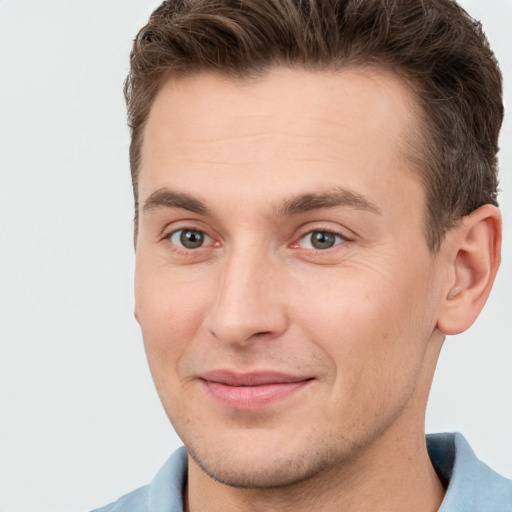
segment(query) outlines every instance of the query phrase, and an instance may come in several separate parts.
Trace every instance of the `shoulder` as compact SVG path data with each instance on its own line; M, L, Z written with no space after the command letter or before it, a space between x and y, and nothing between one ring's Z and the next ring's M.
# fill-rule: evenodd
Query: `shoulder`
M139 512L160 511L165 510L171 512L183 512L183 491L186 483L187 473L187 455L185 449L182 447L172 454L153 480L149 485L139 488L123 496L113 503L91 512Z

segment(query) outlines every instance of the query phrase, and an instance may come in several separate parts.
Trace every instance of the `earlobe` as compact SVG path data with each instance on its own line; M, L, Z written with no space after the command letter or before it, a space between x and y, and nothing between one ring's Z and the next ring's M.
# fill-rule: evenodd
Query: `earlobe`
M462 223L450 232L449 249L450 259L446 295L442 299L441 309L438 320L438 327L441 332L448 335L458 334L468 329L476 319L483 307L489 295L500 263L501 253L501 216L499 210L493 206L488 204L481 207L462 219Z

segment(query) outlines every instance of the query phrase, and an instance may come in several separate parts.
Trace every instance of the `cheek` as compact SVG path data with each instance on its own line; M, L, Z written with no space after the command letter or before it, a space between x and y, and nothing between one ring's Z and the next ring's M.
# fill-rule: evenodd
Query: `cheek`
M391 272L387 274L368 272L365 278L345 275L322 285L317 281L315 294L303 290L300 294L308 299L300 301L295 315L310 339L332 360L336 369L336 388L348 390L355 394L375 392L386 386L398 387L397 375L401 375L405 381L409 379L412 368L417 368L423 356L426 341L432 332L424 317L428 302L425 288L415 274L407 281L402 273L400 282L390 278ZM417 286L408 286L406 282L415 282Z
M382 279L382 285L376 285L357 278L357 276L340 275L334 276L324 283L317 279L312 287L303 281L303 288L295 294L301 298L297 303L297 309L294 314L295 320L306 328L310 337L325 345L329 352L333 354L341 353L345 350L363 349L364 346L373 347L377 341L374 337L387 338L391 318L395 309L394 305L390 304L391 298L385 291L389 286Z
M166 272L146 272L144 266L138 264L135 275L135 292L136 316L142 331L144 343L149 365L157 386L160 379L170 379L177 375L179 364L201 325L207 301L201 291L202 287L198 285L198 279L194 279L191 283L185 283L170 271Z

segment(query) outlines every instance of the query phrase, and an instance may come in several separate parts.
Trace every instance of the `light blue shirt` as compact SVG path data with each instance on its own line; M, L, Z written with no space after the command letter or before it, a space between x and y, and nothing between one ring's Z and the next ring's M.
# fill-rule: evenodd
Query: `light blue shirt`
M477 458L467 442L461 434L435 434L427 436L427 448L433 464L439 476L448 486L444 499L438 512L512 512L512 481L500 476ZM182 499L187 473L187 456L183 446L169 458L150 485L138 489L122 497L114 503L92 512L183 512L183 503Z

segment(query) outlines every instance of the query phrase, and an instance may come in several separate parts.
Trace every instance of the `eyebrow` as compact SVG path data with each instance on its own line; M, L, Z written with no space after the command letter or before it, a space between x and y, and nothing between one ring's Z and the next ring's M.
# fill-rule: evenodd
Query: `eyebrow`
M376 205L360 194L351 190L344 188L337 187L325 192L311 193L300 195L294 198L284 201L276 211L278 216L289 216L296 215L323 208L330 208L342 206L358 210L368 211L377 214L381 214L380 210Z
M345 207L381 214L378 207L360 194L345 188L336 187L326 192L308 193L297 196L284 201L280 206L274 209L274 214L278 217L296 215L323 208ZM144 203L142 208L144 212L158 208L177 208L200 214L209 215L210 211L203 202L187 193L175 191L166 188L162 188L152 193Z
M166 188L162 188L152 193L144 203L142 208L144 212L158 208L177 208L200 214L208 214L209 210L203 202L188 194L183 192L173 191Z

